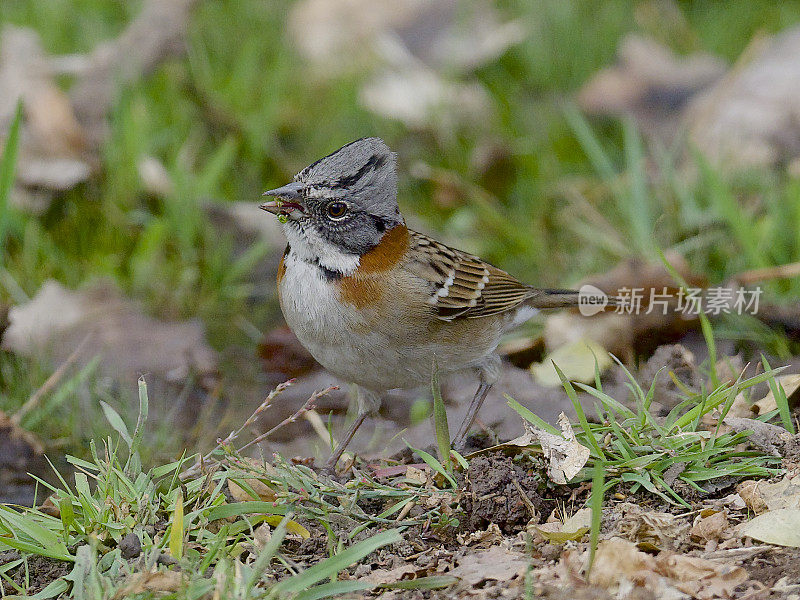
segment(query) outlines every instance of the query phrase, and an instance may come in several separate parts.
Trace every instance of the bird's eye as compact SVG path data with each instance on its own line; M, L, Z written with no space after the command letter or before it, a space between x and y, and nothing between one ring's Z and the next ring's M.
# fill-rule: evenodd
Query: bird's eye
M339 201L335 201L328 204L327 209L327 213L329 217L335 220L342 219L346 215L348 208L347 203Z

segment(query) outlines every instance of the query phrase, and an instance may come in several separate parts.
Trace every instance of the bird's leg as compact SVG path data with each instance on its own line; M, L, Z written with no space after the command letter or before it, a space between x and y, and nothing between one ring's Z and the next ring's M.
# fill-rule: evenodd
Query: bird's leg
M469 406L467 413L452 442L452 447L457 451L462 451L465 445L468 432L473 423L480 408L488 393L493 385L499 379L500 359L498 355L493 354L486 357L485 362L477 368L480 383L476 392Z
M358 413L354 421L331 455L323 468L327 471L333 472L339 459L359 428L368 416L376 414L380 406L380 396L362 388L358 388Z

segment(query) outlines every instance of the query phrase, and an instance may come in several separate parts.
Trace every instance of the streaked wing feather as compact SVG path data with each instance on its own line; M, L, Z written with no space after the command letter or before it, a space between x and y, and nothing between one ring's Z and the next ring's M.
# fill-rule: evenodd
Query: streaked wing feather
M440 319L449 321L458 318L479 318L501 313L516 307L530 296L531 289L503 271L470 254L451 248L417 232L410 231L411 237L410 255L415 258L407 266L413 273L429 282L431 291L429 301Z

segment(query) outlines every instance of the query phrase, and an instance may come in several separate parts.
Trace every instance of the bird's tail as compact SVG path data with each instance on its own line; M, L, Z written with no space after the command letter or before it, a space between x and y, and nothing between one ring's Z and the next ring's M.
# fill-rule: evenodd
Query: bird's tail
M588 290L582 289L581 291L556 289L540 289L531 287L527 301L528 305L538 309L552 309L578 307L582 305L599 307L588 314L594 314L606 308L614 308L624 305L623 297L608 295L598 288L591 286L585 286Z
M540 289L532 288L530 297L526 304L538 309L551 309L575 307L579 305L579 292L574 290L550 289Z

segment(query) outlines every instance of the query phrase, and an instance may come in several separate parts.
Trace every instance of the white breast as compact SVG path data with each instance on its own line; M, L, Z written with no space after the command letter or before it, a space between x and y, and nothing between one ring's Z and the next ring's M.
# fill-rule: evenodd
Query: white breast
M323 367L339 378L379 392L397 388L407 388L430 384L431 370L434 364L443 371L454 371L476 366L495 349L503 329L502 318L486 320L483 329L464 343L453 344L444 332L431 336L426 322L416 322L419 317L404 311L395 301L401 294L386 293L385 301L390 304L391 319L375 318L375 311L359 310L354 306L340 301L337 280L329 280L319 265L306 259L290 244L291 250L284 259L284 273L279 284L279 296L286 321L301 343Z

